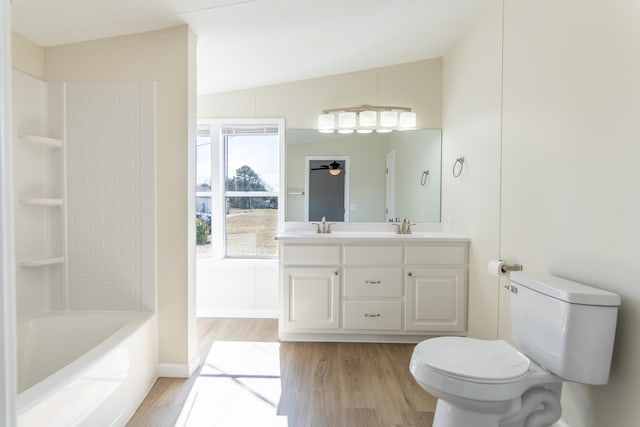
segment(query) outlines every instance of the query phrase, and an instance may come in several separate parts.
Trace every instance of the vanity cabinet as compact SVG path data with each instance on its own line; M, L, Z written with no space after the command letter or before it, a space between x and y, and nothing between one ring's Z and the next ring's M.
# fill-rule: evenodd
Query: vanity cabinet
M283 317L284 326L288 329L337 329L339 325L339 294L340 290L339 269L335 268L284 268L283 273L287 291L283 296L283 306L287 306L287 311Z
M340 301L340 245L299 245L293 244L281 247L280 257L283 266L280 270L282 286L281 299L281 313L280 322L283 328L289 330L310 330L337 329L340 325L339 307Z
M373 239L340 238L336 235L301 239L280 237L281 304L279 330L280 339L295 341L361 341L416 342L427 336L442 335L465 335L467 326L468 239L419 238L414 236Z
M408 268L406 275L406 292L405 329L413 331L449 331L454 332L464 330L466 325L466 272L465 268L449 269L419 268Z

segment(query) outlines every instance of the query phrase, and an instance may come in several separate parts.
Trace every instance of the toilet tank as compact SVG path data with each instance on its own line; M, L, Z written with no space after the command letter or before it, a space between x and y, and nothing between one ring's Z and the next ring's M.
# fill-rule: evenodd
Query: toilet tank
M616 294L550 275L513 272L510 277L512 336L513 341L520 351L545 368L563 379L584 384L604 384L608 382L620 297Z

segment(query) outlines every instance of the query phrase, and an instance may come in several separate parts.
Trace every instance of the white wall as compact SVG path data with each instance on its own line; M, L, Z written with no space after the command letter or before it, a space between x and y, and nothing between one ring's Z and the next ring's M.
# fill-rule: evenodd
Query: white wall
M610 383L606 386L565 385L563 393L563 420L572 427L636 426L640 417L636 396L640 386L640 342L637 331L640 326L640 289L637 285L640 224L640 193L633 187L640 179L640 170L634 164L640 153L640 129L637 124L640 113L640 57L637 53L640 42L640 6L634 2L615 0L608 2L571 0L562 2L548 0L535 2L504 0L504 71L500 73L499 38L501 33L502 1L494 0L472 32L445 59L444 125L446 150L456 150L452 145L480 115L489 123L502 123L488 141L476 141L478 148L487 150L492 156L482 159L460 151L468 159L462 180L445 186L445 214L454 217L457 230L463 227L458 220L478 206L468 191L482 180L491 184L478 189L493 215L488 225L495 228L496 218L501 218L499 231L479 234L485 223L464 224L472 238L472 247L485 246L495 255L523 264L526 271L549 272L618 293L622 296ZM508 337L507 325L508 299L500 296L501 336ZM486 82L493 82L486 90L478 85L478 72L483 70ZM487 302L494 308L498 297L494 294ZM501 90L503 95L502 108L497 108ZM502 147L493 139L499 137L502 131ZM477 169L484 170L480 178L474 174ZM499 236L500 251L494 249ZM486 109L471 108L475 106L490 106ZM470 132L465 139L472 144ZM501 187L499 199L494 193ZM482 262L475 268L481 272ZM471 65L473 72L464 71Z
M520 260L529 271L547 271L619 293L622 299L610 385L605 387L567 386L563 400L566 418L573 426L637 426L640 412L635 396L640 388L640 342L637 331L640 326L640 289L637 285L640 269L637 257L640 252L640 237L640 192L633 187L640 179L636 161L640 156L640 80L640 25L640 4L623 0L558 2L547 0L533 3L524 1L505 1L503 135L502 252L505 257Z
M250 260L232 259L214 260L206 258L197 260L197 315L204 317L238 317L277 318L279 303L278 260Z
M494 340L497 336L499 283L487 275L487 262L499 258L500 176L501 152L501 5L493 0L475 25L453 51L445 56L443 64L443 111L442 220L444 229L468 235L471 239L469 278L469 336ZM457 157L465 157L463 171L458 178L453 177L452 167Z

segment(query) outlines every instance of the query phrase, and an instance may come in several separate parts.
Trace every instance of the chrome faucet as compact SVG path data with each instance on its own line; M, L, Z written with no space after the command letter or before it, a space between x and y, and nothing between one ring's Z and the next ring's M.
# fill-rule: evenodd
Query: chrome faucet
M327 223L326 218L324 215L320 223L313 223L311 224L316 225L318 234L330 234L331 232L331 226L335 224L336 223Z

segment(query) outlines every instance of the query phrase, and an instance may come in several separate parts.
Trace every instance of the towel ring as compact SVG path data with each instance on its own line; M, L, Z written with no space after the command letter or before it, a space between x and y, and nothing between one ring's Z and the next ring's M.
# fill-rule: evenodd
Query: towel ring
M463 169L464 163L464 157L461 157L457 158L453 166L452 170L453 176L457 178L461 175ZM456 169L459 164L459 170Z
M424 170L421 177L421 186L424 186L427 182L429 175L429 170Z

